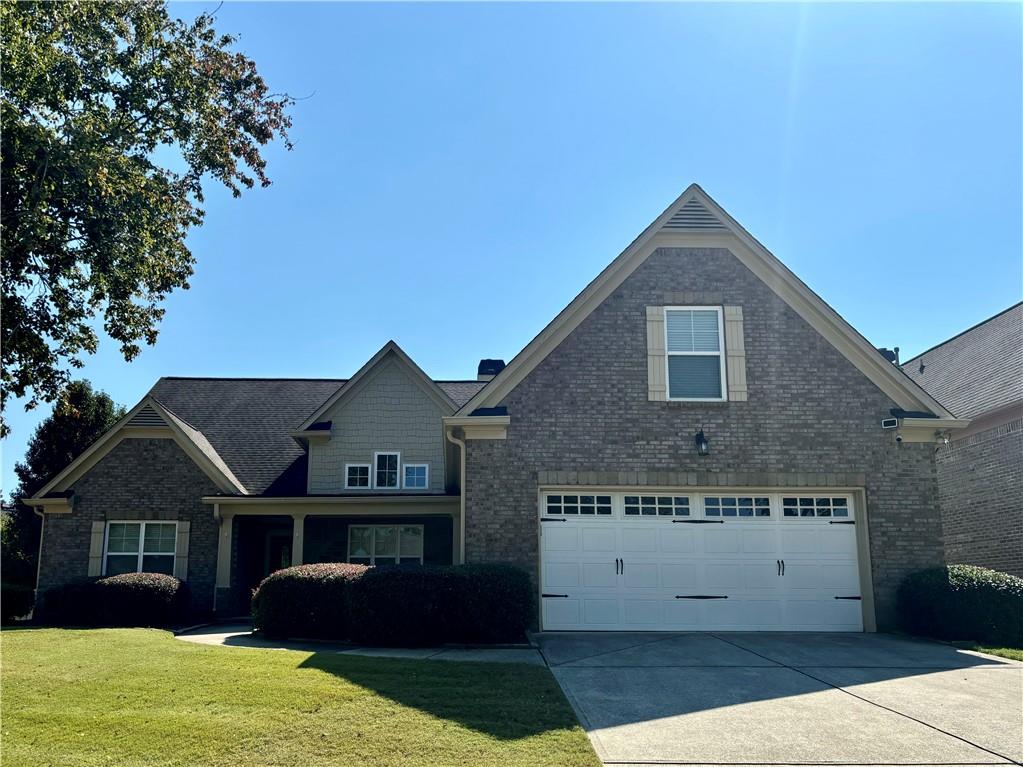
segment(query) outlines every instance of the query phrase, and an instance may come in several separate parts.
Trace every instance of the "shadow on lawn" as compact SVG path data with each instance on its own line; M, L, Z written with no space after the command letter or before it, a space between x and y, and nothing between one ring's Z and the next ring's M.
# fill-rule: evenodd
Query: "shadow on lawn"
M555 679L546 668L509 664L441 662L342 655L335 652L315 652L298 666L317 669L374 692L395 702L502 740L516 740L552 731L571 729L578 726L577 720Z

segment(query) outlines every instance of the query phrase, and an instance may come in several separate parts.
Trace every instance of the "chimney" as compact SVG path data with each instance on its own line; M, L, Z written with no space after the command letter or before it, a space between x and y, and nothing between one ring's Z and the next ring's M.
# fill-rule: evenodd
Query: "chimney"
M504 360L498 359L482 359L478 365L477 378L478 381L490 381L505 368L505 364Z

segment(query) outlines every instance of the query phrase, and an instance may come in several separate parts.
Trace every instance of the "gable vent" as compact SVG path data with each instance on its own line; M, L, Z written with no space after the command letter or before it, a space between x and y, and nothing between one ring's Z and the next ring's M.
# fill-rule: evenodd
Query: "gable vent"
M162 427L167 425L163 419L150 405L146 405L137 413L133 416L127 425L131 427Z
M678 230L717 231L726 230L726 226L719 220L702 204L694 198L685 203L663 226L662 230Z

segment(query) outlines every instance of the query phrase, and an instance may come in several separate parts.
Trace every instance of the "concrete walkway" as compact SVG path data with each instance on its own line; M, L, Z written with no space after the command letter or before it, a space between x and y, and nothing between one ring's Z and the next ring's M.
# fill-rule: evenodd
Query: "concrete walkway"
M237 623L202 627L177 635L179 640L207 645L298 651L380 657L478 662L544 665L543 659L536 649L530 648L383 648L359 647L348 644L314 641L306 642L268 639L253 633L251 624Z
M728 634L545 633L536 636L542 653L571 702L602 761L615 765L747 764L850 765L999 765L1023 762L1023 664L934 643L877 634L798 634L754 633Z

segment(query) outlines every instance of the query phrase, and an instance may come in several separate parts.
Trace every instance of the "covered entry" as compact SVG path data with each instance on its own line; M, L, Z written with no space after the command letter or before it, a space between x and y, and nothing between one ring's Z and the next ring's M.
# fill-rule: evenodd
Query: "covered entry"
M541 492L540 527L542 626L546 630L623 630L646 631L728 630L863 631L864 625L855 493L791 491L660 491L573 489Z

